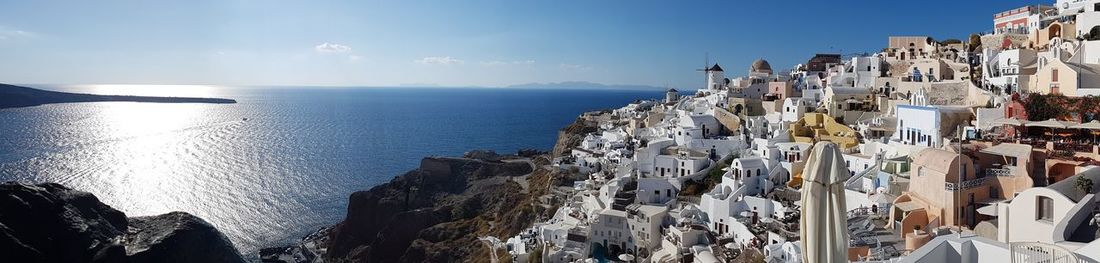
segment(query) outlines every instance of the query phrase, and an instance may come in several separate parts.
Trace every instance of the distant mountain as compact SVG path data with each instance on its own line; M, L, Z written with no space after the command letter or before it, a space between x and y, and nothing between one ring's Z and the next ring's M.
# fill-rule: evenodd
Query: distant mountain
M26 87L4 84L0 84L0 109L9 108L26 107L57 103L94 102L116 101L137 102L164 103L217 103L221 104L232 103L236 103L236 101L231 99L211 98L173 97L133 96L117 95L103 95L72 93L51 91L37 89Z
M668 88L655 86L643 85L611 85L598 83L579 81L568 81L566 82L536 83L531 83L506 86L506 88L531 89L609 89L632 90L663 90Z

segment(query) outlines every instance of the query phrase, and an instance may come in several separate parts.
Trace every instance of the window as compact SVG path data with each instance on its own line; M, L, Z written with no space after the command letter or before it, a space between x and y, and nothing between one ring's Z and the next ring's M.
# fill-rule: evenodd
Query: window
M1051 81L1053 82L1057 82L1058 80L1058 69L1052 69L1051 77Z
M1040 221L1044 221L1053 222L1053 201L1050 197L1040 196L1037 197L1036 212L1036 220Z

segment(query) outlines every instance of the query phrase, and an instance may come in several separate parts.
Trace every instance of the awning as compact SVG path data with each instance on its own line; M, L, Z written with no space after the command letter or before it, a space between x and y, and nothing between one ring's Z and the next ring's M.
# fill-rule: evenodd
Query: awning
M924 208L914 201L906 201L908 202L903 202L894 204L894 206L901 210L905 212L909 212L915 210Z
M1045 121L1036 122L1028 123L1027 126L1032 127L1040 127L1057 128L1064 129L1073 126L1077 125L1078 123L1062 121L1057 120L1052 118Z
M991 147L980 150L980 152L985 153L1003 156L1021 157L1025 156L1029 156L1032 151L1032 145L1009 143L1003 143Z
M991 205L984 206L977 209L975 210L979 213L984 215L993 216L997 216L997 204L989 204Z
M1000 118L1002 119L997 119L990 122L991 124L1000 125L1022 126L1026 125L1029 122L1025 120L1021 120L1013 118Z
M1071 128L1082 129L1100 130L1100 121L1096 120L1093 120L1093 121L1086 123L1079 124L1071 127Z

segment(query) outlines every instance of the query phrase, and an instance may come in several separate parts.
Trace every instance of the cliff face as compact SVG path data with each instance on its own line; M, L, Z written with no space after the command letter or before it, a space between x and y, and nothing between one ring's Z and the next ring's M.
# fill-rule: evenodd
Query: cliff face
M129 218L123 213L100 202L94 195L51 183L34 185L11 183L0 184L0 261L9 262L245 262L228 240L212 226L201 219L185 213L177 212L157 216Z
M532 170L532 166L546 164L544 157L540 156L541 163L519 159L507 160L510 156L499 162L495 158L483 159L461 158L424 158L419 168L397 177L385 184L352 194L349 201L347 218L328 231L326 262L427 262L488 261L488 249L476 237L488 235L503 237L514 235L525 228L537 217L550 212L546 207L534 203L537 197L546 194L550 176L550 171L540 169ZM484 157L480 154L467 157ZM522 185L524 180L529 186Z
M575 122L559 130L559 134L552 152L552 157L560 157L568 154L571 149L579 145L583 140L586 133L596 132L598 128L596 123L586 121L579 117Z

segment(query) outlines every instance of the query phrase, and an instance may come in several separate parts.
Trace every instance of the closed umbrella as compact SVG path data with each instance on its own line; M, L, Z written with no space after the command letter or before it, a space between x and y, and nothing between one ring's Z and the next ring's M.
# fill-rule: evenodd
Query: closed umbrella
M802 192L801 227L800 231L803 244L803 262L848 262L848 243L849 239L847 229L846 205L843 185L849 175L842 154L837 145L831 142L818 142L814 147L805 167Z

